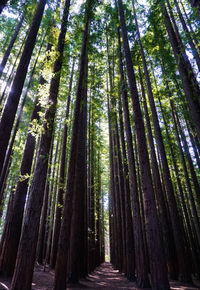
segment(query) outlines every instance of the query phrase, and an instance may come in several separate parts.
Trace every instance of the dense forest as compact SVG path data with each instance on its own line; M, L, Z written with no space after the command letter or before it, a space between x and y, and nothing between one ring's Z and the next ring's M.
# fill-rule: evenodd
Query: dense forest
M41 271L53 271L52 287L43 289L65 290L68 285L77 284L103 263L108 261L136 287L160 290L170 289L171 281L179 281L180 285L196 285L200 279L200 44L200 0L73 0L0 0L0 236L0 281L8 281L8 287L0 289L31 290L35 266L42 265ZM176 289L194 289L185 287Z

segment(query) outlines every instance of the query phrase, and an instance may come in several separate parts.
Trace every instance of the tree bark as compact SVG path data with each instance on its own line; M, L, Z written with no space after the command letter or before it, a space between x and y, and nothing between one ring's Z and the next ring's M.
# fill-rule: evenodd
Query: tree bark
M27 136L25 147L24 151L20 170L21 176L18 181L14 197L13 198L13 206L11 214L9 216L9 220L4 229L5 233L5 238L3 248L1 252L0 261L0 270L3 274L11 276L14 270L20 237L25 204L31 171L32 166L35 147L36 137L30 132ZM31 123L29 129L31 130L33 122L37 121L38 123L40 118L39 113L41 109L37 96L34 103L34 107L31 118ZM46 82L41 75L39 82L40 86ZM30 81L27 87L26 94L27 94L31 83ZM32 72L32 77L34 72L35 68ZM48 47L47 50L51 48Z
M0 123L0 174L2 169L2 168L5 157L7 146L9 142L11 132L15 117L21 94L26 76L28 68L32 54L35 44L37 35L39 29L43 14L46 2L46 0L40 0L31 25L21 58L13 82L12 87L5 106Z
M68 98L67 102L65 118L64 124L64 128L62 144L61 162L60 167L59 187L57 201L55 217L54 231L52 245L51 255L51 259L50 264L52 268L55 268L56 260L56 256L57 252L59 235L60 231L62 212L63 202L64 188L66 172L66 149L67 145L68 127L67 122L69 117L69 113L71 100L71 93L73 78L74 71L75 59L73 59L72 69L70 81L69 86Z
M0 79L1 77L3 72L6 65L7 61L9 57L13 46L17 38L19 32L22 26L24 19L24 15L22 15L18 24L16 27L16 28L13 34L7 49L4 54L3 58L0 65Z
M166 8L163 2L162 1L161 6L165 24L168 34L173 50L178 67L180 76L182 81L183 87L188 103L192 119L196 128L197 133L200 139L200 91L199 86L195 78L191 65L188 60L187 56L184 50L183 51L183 46L179 39L177 37L174 30Z
M119 101L119 108L120 130L120 134L122 147L123 163L124 186L125 202L125 222L126 230L125 228L126 238L125 237L126 245L126 275L127 279L131 281L135 279L135 256L134 251L135 247L134 244L133 223L132 215L131 210L130 189L129 182L129 174L127 157L126 150L124 131L124 127L122 113L121 102Z
M188 258L187 260L188 255L186 246L184 243L184 239L183 226L181 220L179 216L171 178L168 164L165 149L160 127L157 113L152 89L148 70L146 61L145 54L142 43L140 38L140 34L136 16L136 14L133 0L133 8L136 22L136 26L137 32L139 39L140 51L141 53L144 70L147 87L148 96L152 113L154 127L156 139L158 146L161 158L162 163L165 182L166 191L167 193L169 206L170 214L172 225L174 238L179 266L179 279L182 281L186 281L191 282L191 278L189 269L189 265L187 264Z
M149 287L148 270L148 263L146 263L146 259L144 255L145 251L144 250L144 237L142 231L142 225L140 211L138 189L138 185L136 173L134 152L133 149L133 143L131 130L129 113L128 102L128 95L126 89L124 74L122 59L121 44L119 30L118 31L119 58L120 70L120 74L122 89L122 96L123 110L125 122L125 129L127 142L128 162L130 178L130 186L132 197L133 219L134 241L136 265L137 283L139 287Z
M77 151L78 131L80 119L80 115L82 102L82 92L84 77L84 73L87 61L87 48L88 42L89 30L91 7L89 7L93 4L93 0L88 0L86 9L85 18L85 28L83 34L82 47L81 52L80 63L79 76L77 90L77 94L74 115L74 120L72 129L72 133L70 151L69 164L67 181L66 192L63 210L63 215L59 239L55 271L54 290L66 290L66 279L68 259L68 253L70 246L71 223L72 215L72 204L75 180L75 172L77 160Z
M168 218L168 214L164 197L164 194L160 177L159 169L156 154L151 126L146 99L143 82L140 67L139 68L139 72L141 88L143 100L146 123L150 150L151 160L152 171L153 175L154 185L156 197L158 203L159 211L159 217L161 222L163 237L165 245L165 250L167 262L169 277L174 280L176 279L178 275L176 258L176 254L173 236L172 232L170 228L170 222Z
M43 124L43 130L40 142L38 156L36 163L31 191L28 205L27 206L27 212L24 219L24 224L20 240L15 270L11 285L11 290L18 289L25 290L31 289L31 285L35 259L40 217L42 205L45 186L48 164L49 152L50 150L55 117L57 100L59 88L62 64L65 39L67 28L70 0L66 0L63 15L60 34L59 36L57 50L59 54L58 58L55 60L53 73L55 73L51 81L48 106L45 113L45 118ZM21 280L22 274L26 279ZM29 258L26 258L28 254Z
M134 116L135 128L137 139L138 150L140 166L142 185L143 195L144 199L145 221L148 250L150 262L150 266L151 278L152 287L156 289L169 289L169 285L164 251L162 237L159 228L160 226L158 220L153 187L148 154L146 140L144 131L145 132L139 100L139 96L138 94L131 56L128 40L125 20L122 2L122 0L118 0L120 19L122 31L124 51L125 51L126 64L130 90L133 108ZM157 259L154 258L155 252L157 253Z

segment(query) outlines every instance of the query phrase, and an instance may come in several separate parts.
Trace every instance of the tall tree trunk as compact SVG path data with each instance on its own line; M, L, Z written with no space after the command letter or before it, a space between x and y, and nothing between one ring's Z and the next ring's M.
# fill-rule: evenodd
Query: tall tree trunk
M5 175L6 170L7 172L7 168L12 150L20 122L23 111L23 108L25 104L30 87L32 82L33 76L35 72L36 67L41 50L43 43L43 41L42 41L36 58L32 69L27 87L24 94L22 102L17 118L14 130L7 152L4 163L2 171L0 178L0 203L1 205L2 195L1 189L4 181Z
M126 243L126 275L128 280L134 280L135 278L135 257L134 250L135 248L134 243L133 226L133 222L131 210L130 190L129 183L129 173L127 159L125 140L124 131L124 127L122 113L121 103L119 100L119 108L120 130L120 134L122 147L123 161L123 167L124 183L125 205L125 209L126 237L125 239Z
M49 181L51 173L52 165L53 145L53 139L52 142L50 152L49 164L46 181L45 188L43 205L41 215L39 232L37 246L37 259L38 263L43 264L43 260L45 256L46 250L46 241L45 236L47 228L48 207L49 203L50 196L49 193Z
M57 50L59 54L54 64L53 77L50 85L49 100L45 115L43 126L43 130L40 142L38 155L35 168L33 181L28 205L26 215L24 220L24 224L20 240L17 258L14 275L12 281L11 288L12 290L17 289L25 290L31 289L31 285L34 267L38 234L39 228L40 217L47 173L49 152L50 150L55 117L57 100L59 88L65 40L67 28L70 0L66 0L63 15L60 34L59 36ZM22 281L22 275L26 277L26 279ZM28 253L29 258L26 257Z
M118 31L119 58L120 70L120 74L122 89L122 98L123 108L125 123L125 129L127 142L128 162L130 178L130 187L132 196L133 218L134 241L136 265L137 283L139 287L149 287L148 270L148 264L144 255L145 251L144 250L144 237L142 231L142 225L140 211L138 189L138 185L136 173L134 152L133 149L133 143L131 130L129 113L128 102L128 95L126 89L123 66L122 58L121 45L119 30Z
M5 240L3 240L4 245L1 252L0 261L0 269L4 274L8 275L12 275L14 270L21 231L24 208L26 200L27 193L33 160L36 140L36 137L30 132L27 136L25 147L24 151L20 170L20 174L22 178L19 178L16 189L15 194L13 198L13 206L11 214L9 216L9 220L4 229L5 233ZM30 126L29 129L31 132L33 122L39 122L40 117L39 114L41 107L37 96L34 103L34 108L32 113ZM40 86L45 83L44 79L41 75L39 82ZM48 46L47 51L51 48Z
M139 72L141 88L143 100L145 116L149 142L151 159L152 170L156 197L158 202L159 212L160 221L161 221L163 237L165 245L165 250L167 262L169 277L174 280L176 279L178 275L176 258L176 253L173 236L172 232L170 228L170 222L168 218L168 214L164 197L164 194L160 177L159 169L157 161L156 153L154 143L149 114L146 99L143 82L140 67L139 68Z
M185 21L181 11L177 0L174 0L174 3L176 7L181 23L184 31L186 35L190 46L192 51L192 53L196 61L199 71L200 71L200 57L195 45L195 43L194 43Z
M94 111L92 103L92 99L91 98L90 111L90 125L91 123L90 129L90 133L89 131L90 137L89 153L90 157L90 172L89 185L88 183L89 189L88 187L89 201L88 205L89 207L88 211L89 213L89 254L89 271L91 272L94 270L95 266L95 184L94 177L95 173L94 150Z
M151 109L156 139L158 146L161 158L161 160L164 172L165 185L168 198L169 207L171 220L172 224L174 238L176 249L179 266L179 279L182 281L186 281L191 282L189 266L187 263L188 259L187 260L188 255L186 246L184 243L184 237L183 226L179 215L174 192L171 178L168 164L165 149L160 127L157 113L152 89L148 70L146 61L145 54L142 43L140 38L140 34L136 16L136 13L134 5L134 1L132 1L135 18L137 32L139 39L140 50L144 69L145 77L147 85L147 90Z
M111 227L112 225L111 231L111 235L112 257L111 255L113 265L119 269L119 263L120 265L119 258L119 247L121 240L121 233L118 225L117 216L116 193L115 195L116 188L115 184L114 163L114 152L113 148L114 148L113 142L114 142L113 138L111 122L111 113L109 96L107 96L108 115L109 129L109 147L110 170L111 177L110 180L110 194L111 216L112 214L111 223ZM107 90L108 92L108 87Z
M190 172L194 186L195 191L196 195L197 205L200 211L200 188L198 180L193 163L189 150L186 138L183 130L182 129L180 122L177 116L176 118L177 122L181 136L181 138L183 145L186 157L188 162L188 167L189 165Z
M24 15L22 15L18 24L16 27L16 28L13 34L7 49L4 54L3 58L0 65L0 78L1 78L3 71L6 65L7 61L9 57L13 46L17 38L19 32L22 26L24 19Z
M117 115L118 114L114 113L114 126L116 143L117 165L119 180L120 206L121 215L122 225L122 243L123 249L122 248L123 259L122 270L125 274L126 272L126 233L125 214L125 206L124 185L124 181L122 163L121 149L120 146L119 133L117 117ZM116 105L115 103L114 107L115 113L117 110Z
M40 0L32 22L26 42L24 48L13 82L12 87L5 106L0 123L0 174L2 169L2 168L5 157L7 146L9 142L11 132L20 98L26 76L28 68L32 54L35 44L37 35L39 29L43 14L46 2L46 0Z
M118 262L116 265L120 272L122 272L123 268L123 219L121 211L120 190L120 177L118 171L117 148L116 137L115 124L115 120L112 116L111 121L112 137L113 155L114 177L114 183L115 189L113 193L114 193L115 206L116 210L116 226L117 226L116 230L118 242L117 245L117 254ZM114 117L114 108L115 107L111 106L112 110L111 111L111 115L112 113Z
M69 283L77 283L83 275L83 271L84 255L86 255L84 241L84 236L85 207L84 207L86 192L86 182L87 178L86 174L87 170L86 161L86 151L87 129L87 90L88 68L88 62L87 51L86 53L86 60L84 73L82 87L82 105L79 118L78 139L77 149L76 154L76 165L75 172L74 189L72 206L73 206L72 210L71 231L70 239L69 260L68 266L69 264L70 273L68 273L68 279ZM93 264L95 261L95 250L94 252Z
M15 68L16 64L17 63L20 56L25 42L26 36L25 36L24 40L23 40L19 49L19 51L16 57L10 73L7 79L6 80L6 84L3 91L1 96L0 99L0 106L3 102L4 105L4 97L6 93L7 88L11 85L13 78ZM0 114L2 110L2 109L1 107L0 110ZM3 108L3 105L2 106Z
M174 30L165 5L162 1L161 6L163 14L165 24L168 34L173 50L178 67L184 90L188 103L192 119L196 128L197 133L200 139L200 91L199 86L195 78L191 65L183 48L183 46L181 42L180 44L180 39L178 39L176 34Z
M66 171L66 149L67 145L68 127L67 122L69 117L69 113L71 98L71 93L73 78L74 71L75 59L73 59L72 69L70 81L69 85L69 89L67 102L65 118L64 124L64 128L62 144L61 162L60 167L60 172L57 202L56 208L55 219L54 230L51 255L51 259L50 264L52 268L55 268L56 260L56 256L57 252L59 235L60 231L62 213L63 201L64 190Z
M85 79L85 71L87 60L87 50L89 31L91 8L90 6L93 4L93 0L88 0L86 4L85 21L85 28L83 34L82 47L81 52L80 63L79 76L77 90L77 94L74 115L74 120L72 130L71 145L70 150L69 167L68 172L66 192L64 205L63 210L63 215L59 239L55 271L54 290L66 290L66 280L68 257L68 253L70 245L71 221L72 217L72 202L74 189L75 173L76 166L77 160L77 146L80 117L81 108L82 104L83 83Z
M54 153L53 170L51 178L52 180L51 184L49 188L49 199L51 199L49 212L48 219L45 220L47 224L49 219L48 230L47 246L46 248L44 266L45 266L50 263L50 259L52 247L53 238L54 226L55 214L56 204L56 200L58 189L58 183L59 167L61 155L61 145L60 138L59 134L61 126L61 122L58 129L58 137L57 139L55 153Z
M121 26L122 29L123 43L125 54L127 71L131 96L133 107L135 127L137 139L138 150L140 166L142 185L143 194L144 198L145 220L146 233L149 257L150 261L150 265L151 279L152 287L156 289L169 289L169 284L167 274L167 270L164 251L162 238L161 233L159 228L160 226L158 220L153 187L148 154L146 140L144 131L145 132L139 100L139 96L138 94L131 56L128 40L126 26L124 13L123 9L122 0L118 0ZM159 258L155 259L155 251Z

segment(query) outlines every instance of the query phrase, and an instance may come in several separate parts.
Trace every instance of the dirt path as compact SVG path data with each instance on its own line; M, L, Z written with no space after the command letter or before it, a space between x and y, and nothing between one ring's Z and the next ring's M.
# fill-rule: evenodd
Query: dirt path
M99 267L91 274L89 274L88 278L81 281L80 283L83 287L93 289L99 289L103 288L108 290L111 289L122 289L124 290L129 289L138 290L141 288L138 288L134 282L129 282L124 275L120 274L118 270L114 270L112 265L109 263L104 263ZM174 282L170 282L171 289L176 290L195 290L200 289L199 287L193 287L190 285L185 284L185 285L182 284L176 281ZM76 288L74 287L73 289L79 289L81 288ZM68 287L67 289L71 289L73 288Z
M122 289L124 290L129 289L138 290L135 283L127 281L127 280L123 275L119 273L119 271L113 269L112 265L109 263L104 263L99 267L85 279L82 279L78 285L68 285L67 289L73 289L79 290L84 288L97 289L101 289L101 288L109 290L110 289ZM52 290L53 285L54 273L52 270L46 269L45 272L43 267L37 265L35 269L33 281L32 286L32 290ZM176 281L174 282L170 282L171 288L173 290L196 290L200 289L200 287L191 286L186 284L184 285ZM9 290L10 284L9 280L0 279L0 290Z

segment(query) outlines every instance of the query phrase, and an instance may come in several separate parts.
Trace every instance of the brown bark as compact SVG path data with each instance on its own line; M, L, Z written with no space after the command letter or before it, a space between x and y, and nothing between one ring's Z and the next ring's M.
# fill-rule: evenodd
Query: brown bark
M195 43L194 43L189 30L188 29L185 21L181 11L177 0L174 0L175 5L181 22L183 29L186 35L190 46L192 51L192 53L196 61L199 70L200 72L200 59L199 54L196 48Z
M2 169L2 168L5 157L7 146L9 142L11 132L15 117L21 94L26 76L28 68L32 54L35 44L37 35L42 18L46 2L46 0L40 0L33 19L23 51L12 85L12 87L5 106L0 123L0 174Z
M174 280L177 278L178 272L177 270L176 253L174 246L174 241L172 232L170 228L170 222L168 218L168 214L164 197L164 194L160 177L159 167L158 166L152 131L151 126L146 99L143 82L140 67L139 72L141 88L143 100L146 123L150 150L151 160L152 171L153 175L154 185L156 197L158 203L159 211L159 216L162 228L163 237L165 245L165 250L167 262L169 277Z
M43 130L40 142L39 150L35 168L33 181L26 213L24 220L24 224L20 240L14 275L12 280L11 289L31 289L31 285L35 259L40 217L42 205L45 186L49 154L50 149L55 117L57 100L60 80L64 47L66 30L67 30L67 24L69 11L70 1L66 0L61 27L61 31L59 37L57 49L59 55L54 64L54 75L51 81L48 106L45 113L45 120L43 124ZM21 280L22 274L26 278Z
M50 152L49 166L47 174L46 182L45 187L44 198L42 210L41 215L39 232L37 246L37 259L38 263L43 264L43 260L45 256L46 250L46 241L45 236L47 229L47 221L46 221L48 214L48 208L50 195L49 194L49 179L51 174L52 164L53 145L53 139L52 142Z
M20 238L22 222L28 187L30 174L32 166L35 147L36 138L32 133L28 133L24 151L20 170L21 176L18 180L13 202L13 208L11 214L10 214L8 223L4 229L5 233L5 238L3 248L1 253L0 262L0 266L1 272L5 275L11 276L13 273L17 254L18 246ZM40 103L39 105L38 97L36 97L33 112L32 112L30 129L31 131L33 119L39 121ZM26 96L28 92L34 72L35 67L32 72L32 75L26 90L25 95ZM44 84L44 80L41 76L39 83ZM37 62L36 60L35 66Z
M111 198L110 196L111 206L111 212L113 216L111 220L112 221L111 226L112 224L112 232L111 236L112 240L112 262L115 267L119 269L120 269L121 264L120 257L120 253L121 247L120 249L121 241L121 233L119 227L119 223L118 218L119 220L117 209L116 193L115 192L117 187L116 186L115 176L114 157L114 147L113 143L114 143L112 131L111 113L109 96L107 96L108 115L109 127L109 140L110 156L109 154L110 162L110 171L111 175L110 184L110 190Z
M128 95L126 89L124 74L122 59L121 46L120 35L118 30L119 59L120 63L120 75L122 87L122 96L123 110L125 122L125 128L127 143L128 161L130 180L130 188L132 196L133 220L134 239L136 271L137 275L137 283L139 287L148 287L149 283L148 274L148 264L144 255L145 251L144 250L144 237L142 231L142 225L140 209L139 203L138 186L135 164L135 160L133 148L133 143L131 130L129 113L128 102Z
M196 207L189 176L183 151L181 144L181 141L178 133L180 132L180 133L187 158L188 159L189 167L194 185L195 191L198 190L199 185L198 182L197 178L193 165L185 137L180 126L180 122L177 115L175 111L174 105L172 100L170 100L170 105L171 105L174 122L176 131L177 141L178 139L179 149L181 154L182 164L184 171L185 176L188 189L189 197L190 202L193 215L196 232L198 239L199 247L200 245L200 230L199 219L198 214L196 209L199 208L198 197L197 199L197 203L198 207Z
M126 273L125 273L128 280L134 280L135 278L135 264L134 243L133 226L133 222L131 210L130 190L129 181L129 174L127 157L124 132L124 127L122 113L121 103L119 100L119 110L120 130L120 134L122 147L123 165L124 190L125 198L125 231L126 235L125 239L126 243Z
M95 174L94 153L94 110L92 105L92 101L91 99L90 110L90 133L89 131L90 137L89 149L90 161L90 175L89 182L88 186L89 186L88 190L89 198L89 205L88 203L89 209L88 208L89 213L89 257L88 255L89 261L89 272L93 271L95 267L95 189L94 180Z
M121 0L118 0L120 19L123 39L123 43L125 54L127 71L132 102L133 108L135 128L137 140L139 158L141 175L143 195L144 199L145 219L146 235L147 239L148 251L150 263L151 279L152 287L156 289L169 289L169 285L164 251L162 237L159 228L160 226L158 220L156 206L154 197L154 193L150 168L149 159L147 148L144 125L140 106L139 101L139 96L138 94L131 56L128 40L125 20L122 2ZM155 259L155 254L156 253L159 258Z
M7 61L9 57L13 46L17 38L19 32L22 26L24 19L24 15L22 15L18 24L16 27L16 28L9 43L8 47L4 54L3 58L0 64L0 79L1 77L3 72L6 65Z
M85 17L85 28L83 34L82 46L81 53L80 62L79 77L77 89L77 94L74 115L74 120L72 130L71 145L70 149L69 166L67 179L67 183L66 192L63 210L63 215L59 239L57 257L55 271L54 290L66 290L66 279L68 258L68 254L70 243L71 225L72 213L72 201L74 188L75 174L76 162L77 154L76 156L77 151L78 131L80 119L80 114L82 102L82 92L84 77L84 73L86 65L87 59L87 48L89 32L89 28L91 8L90 5L93 4L93 0L89 0L86 4L87 5Z
M7 79L6 80L6 84L3 91L1 96L0 99L0 106L3 102L4 104L4 99L6 92L7 88L11 85L14 75L14 72L17 61L18 61L20 56L25 42L26 36L25 36L24 40L23 40L21 45L19 49L19 51L16 57L10 73ZM2 110L2 109L1 107L0 110L0 114Z
M113 173L112 197L113 209L115 213L114 224L114 234L116 235L116 239L114 239L115 255L115 266L121 273L123 269L124 260L125 256L123 252L124 247L123 218L121 208L120 196L121 191L120 184L120 176L119 174L117 144L116 136L117 134L116 130L115 117L116 119L115 110L115 100L113 96L114 94L114 70L115 64L114 59L115 61L114 48L111 56L110 49L110 43L108 37L108 32L106 29L106 42L107 50L108 68L109 86L110 84L109 92L110 96L108 98L108 108L110 127L110 133L112 148L111 154L113 170L112 175Z
M156 139L158 146L161 158L163 169L165 184L168 199L170 214L172 225L173 232L177 255L179 266L179 279L182 281L191 281L189 266L187 263L187 259L188 255L186 246L184 243L184 237L183 226L181 220L179 216L174 192L171 178L167 159L163 140L160 127L156 108L152 89L148 70L146 61L145 54L142 43L140 37L139 27L137 22L135 9L133 4L136 23L136 27L139 39L140 51L141 53L144 70L147 87L148 96L152 113L154 127Z
M174 30L170 19L166 8L163 2L162 1L161 6L165 24L168 34L173 50L178 67L180 76L182 81L183 87L188 103L191 115L192 118L198 135L200 138L200 91L199 86L196 80L191 66L179 37L177 39L177 36Z
M68 127L67 123L69 115L70 104L71 100L71 93L73 78L74 70L75 60L73 59L72 69L69 87L68 98L67 102L65 118L64 125L64 129L62 143L61 163L60 166L59 187L57 197L57 203L56 207L55 220L53 237L51 255L51 259L50 264L52 268L54 268L56 263L56 256L57 252L59 235L61 223L62 212L63 202L64 188L66 172L66 149L67 145Z
M85 237L84 232L86 230L84 226L85 216L85 208L84 206L86 194L86 174L87 170L86 161L86 151L87 129L87 89L88 67L88 62L87 51L86 53L86 60L83 79L82 88L82 104L80 112L78 139L77 149L76 154L76 163L75 174L74 187L72 207L73 214L72 215L71 226L69 262L68 265L69 265L70 273L68 273L68 279L69 283L77 283L84 274L84 255L88 255L85 251L84 238ZM95 252L94 250L93 264L95 267Z

